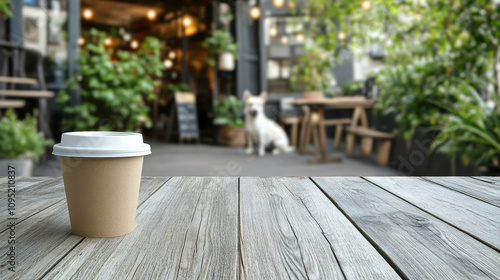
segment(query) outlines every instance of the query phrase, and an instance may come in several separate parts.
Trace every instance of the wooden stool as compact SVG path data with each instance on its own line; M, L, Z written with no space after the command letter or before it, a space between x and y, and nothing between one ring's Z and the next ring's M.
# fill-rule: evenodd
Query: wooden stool
M374 139L380 139L381 141L378 153L378 165L388 165L392 139L395 138L393 134L383 132L368 128L362 127L346 127L346 155L351 156L354 154L355 136L359 136L362 137L361 144L361 156L367 157L372 153L373 143Z
M298 147L297 139L298 137L298 128L300 121L299 117L286 117L281 119L284 126L289 125L290 125L291 129L289 138L290 136L291 145L296 148Z
M335 148L339 148L341 144L342 134L343 134L344 126L351 124L352 120L349 118L342 118L338 119L325 119L324 122L325 126L336 126L334 141L334 146Z

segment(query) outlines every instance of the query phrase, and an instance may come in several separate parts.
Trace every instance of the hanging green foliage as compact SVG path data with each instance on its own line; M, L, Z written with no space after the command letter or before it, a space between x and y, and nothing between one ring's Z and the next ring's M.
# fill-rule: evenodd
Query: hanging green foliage
M110 130L131 131L140 130L142 126L151 127L151 121L148 115L149 108L144 100L151 100L155 98L154 88L161 83L156 79L161 76L164 68L161 62L161 44L157 38L146 37L136 53L122 50L116 50L105 47L104 42L107 34L92 28L76 62L79 66L79 71L69 79L67 89L60 91L57 100L58 104L62 106L66 114L76 114L76 117L63 120L63 130ZM79 87L81 95L81 104L75 108L68 105L69 98L68 91L77 89Z

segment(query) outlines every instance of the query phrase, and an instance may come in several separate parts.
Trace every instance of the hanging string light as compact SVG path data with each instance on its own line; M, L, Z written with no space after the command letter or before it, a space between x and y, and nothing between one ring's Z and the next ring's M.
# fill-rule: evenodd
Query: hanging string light
M106 39L105 37L104 44L107 48L108 47L112 45L112 39L108 37Z
M190 18L188 18L190 17L186 15L185 17L184 15L183 23L184 27L188 27L190 26L192 22Z
M371 1L367 0L364 0L361 4L362 9L367 10L369 10L371 7Z
M300 34L297 34L296 39L296 41L300 43L301 41L302 43L304 39L304 35L302 33L298 33Z
M85 8L84 10L83 8L82 15L85 20L91 20L93 18L94 14L93 10L89 8Z
M173 50L168 53L168 57L171 59L175 59L176 58L176 54Z
M283 6L285 2L285 0L273 0L273 4L276 8L280 8L283 7Z
M79 47L80 46L84 45L86 41L85 42L85 38L81 37L79 37L78 42Z
M250 10L250 17L255 20L259 19L261 14L261 10L259 6L258 5L254 5Z
M291 1L292 2L289 2L288 6L290 9L294 9L296 6L295 2Z
M281 39L281 43L284 45L288 44L289 40L287 36L282 36Z
M276 26L272 26L269 30L269 33L270 37L274 37L276 36L278 32Z
M173 65L173 64L172 60L168 59L165 59L163 62L164 66L168 69L170 69Z
M338 39L342 41L344 41L347 37L346 33L342 32L341 31L338 35Z
M137 49L139 47L139 43L138 41L134 39L134 40L131 41L130 46L132 49Z
M156 19L157 14L155 10L149 10L147 14L147 18L150 20L152 20Z

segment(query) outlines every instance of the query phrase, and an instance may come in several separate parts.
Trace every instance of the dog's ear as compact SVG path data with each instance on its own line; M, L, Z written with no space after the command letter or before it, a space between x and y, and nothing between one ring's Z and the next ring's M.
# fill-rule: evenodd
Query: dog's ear
M267 99L267 93L268 92L264 91L262 93L261 91L260 98L261 98L263 103L265 103Z
M247 101L251 96L251 94L249 90L245 90L243 94L243 99L246 103Z

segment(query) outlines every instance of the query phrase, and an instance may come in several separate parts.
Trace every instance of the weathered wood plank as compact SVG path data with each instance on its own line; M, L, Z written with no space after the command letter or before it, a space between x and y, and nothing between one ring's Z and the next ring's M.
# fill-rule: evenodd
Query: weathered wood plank
M452 189L493 205L500 207L500 186L489 183L472 178L468 177L423 177L424 179L438 184L447 188Z
M0 279L38 279L84 238L73 235L71 233L69 217L67 209L66 199L65 198L32 215L26 214L28 217L20 224L15 228L16 242L16 255L17 259L16 272L13 273L7 270L7 255L2 252L8 252L9 245L7 241L10 235L10 231L5 231L0 234L0 240L6 241L0 243ZM139 197L139 204L143 203L147 199L164 184L167 178L146 177L141 180L141 189ZM55 180L52 178L39 178L25 179L29 181L39 182L41 179L50 181L55 185L60 185L63 179L59 177ZM42 203L48 199L45 195L40 200ZM54 189L54 186L46 185L47 190ZM29 208L35 211L39 208ZM39 193L44 193L40 188ZM25 187L29 190L29 186ZM60 194L53 194L56 196Z
M18 224L24 221L28 217L50 206L64 198L64 192L61 180L53 177L17 177L15 180L15 207L14 216ZM7 197L7 180L4 182L0 182L2 185L0 195L0 208L2 212L1 216L6 218L0 221L0 233L7 230L6 226L9 222L6 216L8 216L7 206L8 202Z
M400 197L422 209L472 235L500 251L500 208L494 206L483 202L469 196L443 187L416 177L367 177L366 179L386 190Z
M463 232L412 205L367 181L360 178L319 177L313 179L328 195L335 203L356 225L387 257L408 279L497 279L500 274L500 254L496 251Z
M38 80L36 79L31 78L15 77L0 76L0 83L4 83L23 84L31 84L33 85L38 84Z
M499 177L487 176L473 176L471 177L475 179L493 184L492 188L493 187L497 189L500 189L500 179Z
M33 90L6 90L0 89L0 96L4 96L23 97L33 97L46 98L50 98L54 97L54 92L49 91Z
M242 279L278 279L288 278L333 279L399 279L398 275L348 220L308 178L240 178L241 234L240 241L241 253L240 268Z
M21 108L25 106L26 104L27 103L23 100L0 100L0 107L1 109L8 108Z
M47 279L170 279L174 278L203 279L233 279L237 278L238 258L238 178L172 178L139 208L134 232L122 237L103 239L86 239L47 274Z

